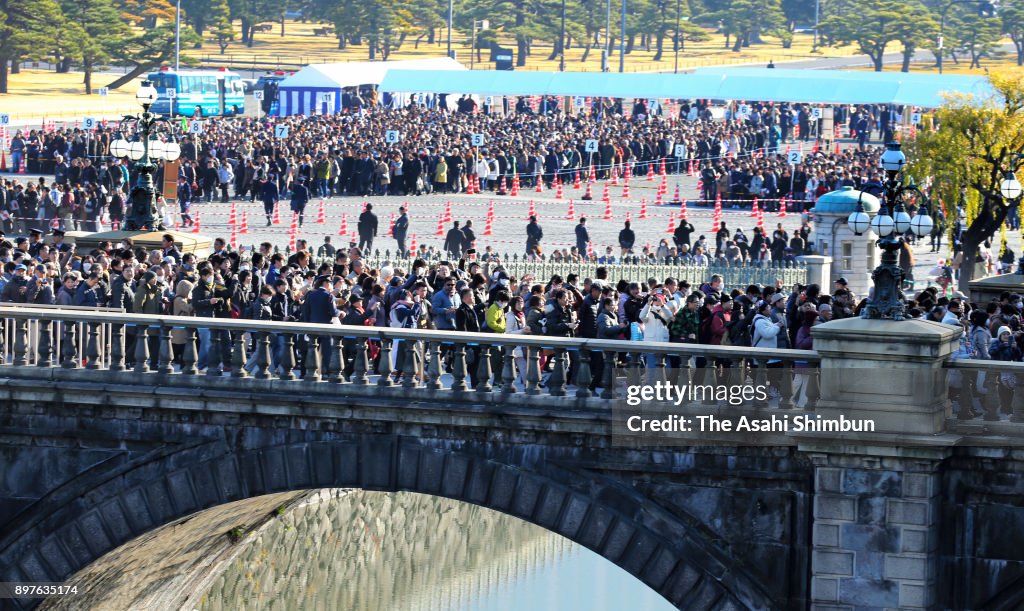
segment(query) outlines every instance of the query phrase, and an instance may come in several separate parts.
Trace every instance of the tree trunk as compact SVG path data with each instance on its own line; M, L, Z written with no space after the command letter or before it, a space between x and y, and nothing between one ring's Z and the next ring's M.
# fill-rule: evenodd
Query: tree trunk
M83 61L83 66L85 93L87 95L92 95L92 74L93 70L92 63L89 59L85 58Z
M516 66L521 67L525 66L528 54L528 45L526 39L520 36L521 37L517 37L517 57Z
M373 62L376 59L377 41L374 39L368 39L368 59Z
M589 58L589 54L593 46L589 44L584 44L583 47L584 50L581 59L581 63L585 63ZM589 41L589 34L587 38Z
M1024 38L1014 41L1016 52L1017 66L1024 66Z
M428 29L428 35L427 33L428 38L427 40L428 44L435 44L436 39L436 35L435 28L432 27Z
M868 54L871 59L874 67L874 71L879 72L883 72L884 60L884 53L885 52L881 51L876 54Z
M630 34L626 41L625 54L629 55L633 51L635 40L635 34Z
M0 57L0 93L4 94L8 93L8 75L9 59L5 57Z
M729 47L730 49L730 38L731 36L729 32L725 32L725 41L724 48L728 49Z
M71 58L65 56L65 57L60 58L56 66L56 72L63 74L71 72Z
M338 41L338 49L343 51L346 47L346 40L344 35L342 34L337 35Z
M732 52L739 52L741 49L743 41L743 37L739 35L736 35L734 44L732 48Z
M21 74L21 57L16 57L11 60L11 65L10 74Z
M547 57L547 61L552 61L559 57L562 50L561 48L562 46L560 40L556 40L553 45L552 53Z
M151 69L152 65L137 65L129 71L129 72L112 82L107 86L110 90L114 90L130 82L139 76Z
M280 37L285 37L285 17L283 13L282 14L280 20Z
M250 28L250 32L247 44L248 47L251 48L254 46L255 30Z
M664 32L658 32L656 39L656 52L654 56L652 61L661 61L663 55L664 47Z
M241 21L241 44L248 44L249 40L251 36L251 24L248 20L243 18Z
M902 72L906 73L910 71L910 67L911 59L914 54L915 50L913 47L904 47L903 52L901 71Z
M969 283L974 277L975 266L980 245L987 239L994 237L999 228L1005 220L1009 207L1001 205L1000 199L986 197L986 201L982 205L977 216L964 232L962 236L963 244L963 260L960 266L960 275L958 283L959 291L969 294Z

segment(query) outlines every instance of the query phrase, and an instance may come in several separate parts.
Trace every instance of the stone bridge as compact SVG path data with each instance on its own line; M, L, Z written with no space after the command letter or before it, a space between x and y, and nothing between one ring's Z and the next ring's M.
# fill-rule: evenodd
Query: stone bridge
M1024 459L1017 422L952 420L944 386L910 392L869 378L858 388L829 374L854 357L926 381L942 370L955 340L950 329L917 320L875 330L869 321L841 321L815 329L816 353L648 343L642 351L659 355L707 355L742 366L745 359L821 362L820 391L815 411L877 409L881 431L852 440L784 434L770 446L641 444L613 436L613 389L602 399L582 390L571 396L560 379L548 380L548 395L537 389L536 354L551 347L554 355L629 352L636 344L396 330L96 314L83 323L78 312L6 310L5 361L0 370L0 582L79 582L96 601L127 580L136 589L125 609L160 599L162 608L189 606L202 594L187 586L207 579L212 557L281 508L325 487L409 491L457 499L517 516L596 551L684 609L851 609L898 608L1018 609L1024 602ZM242 373L246 332L265 348L273 334L310 334L308 363L330 362L301 380L271 378L262 357L255 378ZM504 359L501 393L484 384L465 389L465 352L497 345L524 347L529 355L524 385L513 384L515 365ZM192 373L195 329L200 325L229 331L236 365L227 376L213 363L204 376ZM367 373L366 341L380 341L385 358L394 338L407 366L400 384ZM148 342L136 342L136 368L124 369L125 328L152 335L160 349L156 371L147 370ZM190 331L182 368L170 363L170 328ZM438 363L441 343L455 353L452 376L442 375ZM322 340L334 336L355 341L355 354ZM890 333L900 325L901 343L878 347L879 338ZM39 600L0 600L3 608L32 608ZM873 396L854 407L836 407L856 393ZM787 406L774 404L751 413L780 413ZM46 606L77 608L68 596ZM687 404L693 414L718 407ZM340 375L353 357L353 376ZM621 381L609 366L605 380Z

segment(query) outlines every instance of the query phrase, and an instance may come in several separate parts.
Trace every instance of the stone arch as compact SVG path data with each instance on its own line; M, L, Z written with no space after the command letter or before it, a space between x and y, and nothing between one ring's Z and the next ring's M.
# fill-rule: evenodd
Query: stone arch
M222 439L119 466L77 490L74 484L41 501L31 517L13 524L0 540L0 581L62 581L107 553L138 536L211 507L264 495L320 488L355 488L384 491L408 491L447 497L504 512L557 533L596 552L644 582L680 609L768 609L781 607L736 562L702 536L701 531L671 513L647 503L629 487L594 474L569 471L540 460L534 470L500 463L481 452L465 451L459 441L433 448L416 439L387 435L364 434L329 440L270 444L237 451Z

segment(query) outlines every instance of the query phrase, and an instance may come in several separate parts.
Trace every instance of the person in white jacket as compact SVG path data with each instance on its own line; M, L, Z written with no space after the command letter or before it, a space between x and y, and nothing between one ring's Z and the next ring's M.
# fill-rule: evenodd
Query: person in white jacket
M783 328L782 322L773 322L771 315L772 306L768 301L762 300L757 303L757 313L752 322L754 328L752 334L752 345L756 348L777 348L777 336Z
M669 325L673 318L673 313L667 305L668 296L664 288L656 288L640 312L639 319L644 326L644 342L654 342L669 343ZM648 352L645 356L647 371L648 383L658 365L658 354Z

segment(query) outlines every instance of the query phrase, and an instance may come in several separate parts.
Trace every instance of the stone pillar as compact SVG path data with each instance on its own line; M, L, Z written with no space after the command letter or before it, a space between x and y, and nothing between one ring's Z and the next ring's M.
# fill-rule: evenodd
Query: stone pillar
M815 411L824 417L868 418L873 420L876 433L886 433L895 437L911 435L935 435L945 432L948 386L943 363L957 347L961 330L948 325L918 320L895 321L848 318L816 326L812 329L813 347L821 356L820 398Z
M959 329L933 322L872 320L854 318L830 322L813 328L814 349L821 355L820 399L814 413L826 419L872 420L875 432L798 434L798 447L815 465L813 513L811 607L817 609L894 608L905 609L933 609L939 604L938 569L939 509L944 461L959 438L946 432L948 383L942 365L958 344Z
M800 445L815 465L811 573L811 609L826 610L870 608L933 609L939 604L937 575L939 558L941 465L949 449L859 447L845 451L835 447Z
M827 256L814 255L797 256L797 260L806 264L808 271L807 284L817 284L822 288L823 292L830 293L832 286L831 268L832 266L832 258Z

